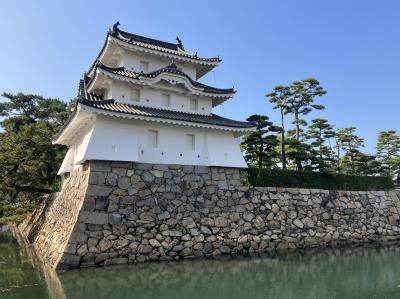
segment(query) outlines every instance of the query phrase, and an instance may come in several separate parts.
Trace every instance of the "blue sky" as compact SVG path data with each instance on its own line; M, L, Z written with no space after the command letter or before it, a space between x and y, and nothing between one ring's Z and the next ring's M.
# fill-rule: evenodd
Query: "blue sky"
M327 106L326 110L311 113L307 118L325 117L338 128L350 126L357 127L359 136L366 139L366 152L373 153L378 131L390 129L400 131L400 97L400 1L346 1L342 0L330 1L285 0L279 1L114 1L39 1L2 0L0 4L0 91L35 93L50 97L57 97L67 101L76 95L78 81L94 60L103 43L107 29L119 19L123 30L155 38L174 42L177 35L181 38L186 49L202 56L220 55L223 60L217 69L202 79L204 83L221 87L234 87L238 91L235 97L216 109L220 115L241 120L255 113L268 115L277 123L278 115L264 97L275 85L285 84L308 77L316 77L328 91L327 95L317 100Z

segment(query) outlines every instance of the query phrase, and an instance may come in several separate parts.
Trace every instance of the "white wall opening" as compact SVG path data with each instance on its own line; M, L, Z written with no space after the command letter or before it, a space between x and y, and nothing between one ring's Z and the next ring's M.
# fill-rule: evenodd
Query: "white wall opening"
M140 93L139 89L131 88L130 91L130 101L135 102L139 102L140 100Z
M191 98L190 101L190 110L195 111L199 110L198 109L198 99L196 98Z
M162 93L161 98L161 105L164 107L170 107L171 105L171 99L170 94L166 93Z
M186 150L190 151L194 151L195 149L195 135L193 134L186 134Z
M148 133L148 146L151 148L158 148L158 131L154 130L149 130Z

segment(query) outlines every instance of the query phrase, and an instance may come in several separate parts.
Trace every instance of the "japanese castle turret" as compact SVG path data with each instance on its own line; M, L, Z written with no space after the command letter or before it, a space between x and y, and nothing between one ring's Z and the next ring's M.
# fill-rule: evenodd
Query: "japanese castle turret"
M221 60L217 57L205 58L186 52L179 37L176 43L165 42L125 32L119 29L117 23L108 32L102 49L91 67L80 82L78 98L71 115L65 126L55 139L54 144L66 144L69 148L58 174L70 173L84 162L92 160L137 162L141 163L216 166L242 168L247 167L236 139L246 132L254 130L254 124L227 119L212 113L212 109L232 97L235 93L233 88L221 89L203 84L197 81L219 64Z

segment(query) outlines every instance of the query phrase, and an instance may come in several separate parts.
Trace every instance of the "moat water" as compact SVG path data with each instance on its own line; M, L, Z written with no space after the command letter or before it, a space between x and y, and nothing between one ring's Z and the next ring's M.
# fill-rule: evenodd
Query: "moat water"
M222 260L196 260L167 263L157 263L76 270L58 274L47 267L38 263L29 250L20 245L10 232L1 232L0 237L0 298L27 298L31 299L46 298L96 299L109 298L115 299L128 298L150 298L177 299L181 298L222 299L249 298L312 299L316 298L327 299L365 299L370 298L383 299L400 298L400 245L380 248L364 248L311 250L273 257L257 257Z

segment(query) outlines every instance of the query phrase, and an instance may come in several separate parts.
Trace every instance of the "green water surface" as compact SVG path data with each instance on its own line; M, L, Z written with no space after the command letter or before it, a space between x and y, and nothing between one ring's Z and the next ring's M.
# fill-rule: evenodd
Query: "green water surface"
M124 298L153 298L174 299L179 298L206 299L264 298L311 299L317 298L332 299L400 298L400 245L381 248L358 248L335 250L330 249L308 251L276 257L258 257L223 260L196 260L167 263L153 263L136 265L77 270L56 274L47 267L34 265L29 252L20 246L10 234L4 232L0 237L0 298L27 298L31 299L46 298L96 299L107 298L119 299Z

